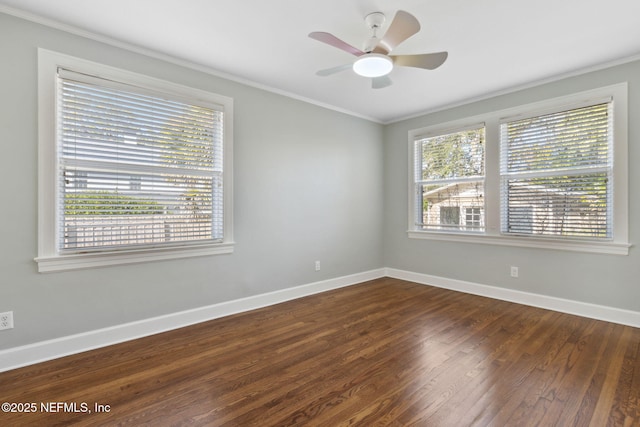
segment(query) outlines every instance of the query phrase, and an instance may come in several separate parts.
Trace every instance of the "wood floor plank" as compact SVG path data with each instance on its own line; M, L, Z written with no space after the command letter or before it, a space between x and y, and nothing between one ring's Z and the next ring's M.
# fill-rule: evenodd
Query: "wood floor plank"
M607 358L611 361L608 365L602 390L598 397L592 417L590 421L590 425L594 426L615 424L616 412L616 408L613 404L617 389L625 382L620 380L620 375L623 373L622 368L625 353L624 348L626 346L631 334L631 330L626 329L621 331L619 339L612 342L609 348L611 351L611 357Z
M92 425L313 426L484 426L585 425L640 426L640 329L460 293L389 278L384 278L100 349L7 372L0 373L0 400L4 402L45 404L33 413L0 412L0 425ZM47 402L67 404L68 408L55 412L45 412ZM71 404L86 404L93 412L72 411ZM109 405L109 412L95 412L95 404Z

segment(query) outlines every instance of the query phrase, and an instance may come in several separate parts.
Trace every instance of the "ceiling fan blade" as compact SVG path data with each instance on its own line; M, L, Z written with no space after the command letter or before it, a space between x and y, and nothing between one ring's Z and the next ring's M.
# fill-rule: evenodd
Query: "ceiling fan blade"
M394 65L420 68L432 70L437 68L445 62L448 56L448 52L439 52L435 53L410 55L404 55L390 56L394 62Z
M320 70L316 73L316 75L321 76L328 76L348 69L352 68L352 64L350 62L349 64L345 64L338 66L326 69Z
M364 54L364 52L352 46L331 34L326 32L310 32L309 37L337 48L356 56L360 56Z
M380 41L374 52L387 54L393 50L398 45L419 31L421 27L417 19L406 11L398 10L386 33Z
M387 74L384 76L372 78L372 88L374 89L378 89L387 87L391 85L392 81Z

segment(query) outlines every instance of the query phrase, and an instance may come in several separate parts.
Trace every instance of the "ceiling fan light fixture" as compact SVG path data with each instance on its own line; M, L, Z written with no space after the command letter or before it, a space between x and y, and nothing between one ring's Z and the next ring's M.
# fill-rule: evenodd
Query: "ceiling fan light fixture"
M380 77L389 74L393 68L393 62L389 56L376 53L368 53L360 56L353 64L353 69L356 74L365 77Z

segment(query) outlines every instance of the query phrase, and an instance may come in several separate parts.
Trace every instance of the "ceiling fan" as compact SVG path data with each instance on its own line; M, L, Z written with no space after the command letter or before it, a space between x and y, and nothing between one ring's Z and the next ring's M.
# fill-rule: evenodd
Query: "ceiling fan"
M338 48L359 58L352 63L346 64L331 68L318 71L316 74L320 76L328 76L351 68L359 75L372 78L372 88L377 89L389 86L392 82L388 75L392 70L394 66L406 66L432 70L443 64L447 58L448 53L444 52L410 55L389 55L397 46L420 30L420 25L417 19L407 11L398 10L387 31L381 39L377 37L377 30L385 23L385 15L379 11L368 14L365 18L365 22L372 32L372 37L366 41L363 51L326 32L311 32L308 37Z

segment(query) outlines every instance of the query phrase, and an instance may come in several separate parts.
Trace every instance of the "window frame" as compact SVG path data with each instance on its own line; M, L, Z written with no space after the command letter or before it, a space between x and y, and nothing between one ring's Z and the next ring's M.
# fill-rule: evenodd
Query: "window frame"
M423 149L418 147L418 142L427 139L452 136L455 134L478 130L483 130L483 151L486 150L486 131L485 124L481 122L451 129L447 128L443 129L438 128L432 129L425 133L416 136L411 147L414 153L413 164L416 169L413 172L413 180L411 183L416 201L414 205L415 215L413 225L416 229L430 231L443 231L453 233L482 233L484 226L474 230L468 230L466 226L466 221L463 225L462 219L464 215L461 209L463 205L456 205L458 208L458 218L457 227L446 227L449 225L454 225L443 221L443 208L452 206L448 204L440 207L440 217L439 224L424 224L420 214L424 215L423 208L417 200L418 196L422 201L424 196L423 189L424 185L442 185L444 189L449 185L463 185L467 183L482 182L483 194L486 176L486 165L485 163L486 153L483 152L483 175L452 177L448 177L440 179L425 179L422 175L421 171L417 171L418 165L423 166L423 157L417 158L419 152L422 157ZM480 208L484 210L485 206L484 199Z
M198 89L43 49L38 49L38 255L35 259L39 272L49 272L153 261L232 253L234 248L233 233L233 184L232 180L233 150L233 99ZM186 242L182 245L174 245L163 247L150 247L112 250L67 254L62 253L57 246L56 214L58 197L57 113L57 68L63 68L105 79L129 84L174 98L218 105L224 113L223 118L223 233L222 242Z
M528 233L518 230L510 231L511 219L510 212L514 211L513 205L518 205L517 196L512 197L509 189L516 188L511 186L513 182L533 180L537 178L552 179L562 178L575 184L579 183L582 178L591 176L597 173L607 175L607 190L614 190L614 181L610 178L613 172L613 148L614 138L611 117L615 119L612 98L607 97L597 102L590 102L549 114L535 114L524 117L507 117L501 121L501 171L501 232L506 235L520 235L536 237L554 237L553 233L546 233L539 229L537 233ZM565 116L569 113L581 115L586 111L593 115L593 107L600 109L606 109L607 138L605 143L607 147L607 157L604 161L600 158L597 165L593 164L592 158L587 166L573 164L550 167L547 163L543 169L535 163L532 169L521 170L518 165L509 163L509 154L524 147L509 139L508 128L514 123L535 119L548 120L556 120L559 115ZM540 198L547 198L546 209L554 213L547 215L542 214L544 219L553 221L557 208L549 200L550 194L544 191L544 195L536 194L535 198L528 194L525 200L529 204L514 210L527 210L527 226L534 230L536 208L532 205L537 204L537 209L541 207ZM612 191L608 191L605 196L608 209L605 215L607 219L606 235L602 237L576 236L575 239L594 241L611 241L613 217L609 217L608 212L613 212L613 204ZM543 148L556 147L556 137L540 139L536 136L535 143L545 144ZM518 222L514 218L514 225L517 230ZM585 116L578 116L578 120L583 120ZM568 237L556 237L565 241ZM573 127L577 124L573 122L572 131L576 132ZM584 233L588 230L581 230L578 225L578 229ZM525 184L525 186L532 186L536 184ZM532 143L531 137L526 142ZM574 144L568 148L575 148ZM532 161L528 158L523 161ZM554 228L555 233L559 232Z
M548 249L619 255L628 255L630 245L628 238L628 90L626 81L617 84L492 112L408 131L408 173L409 177L408 194L408 232L408 238ZM500 168L501 154L500 125L507 120L515 120L529 116L541 115L598 103L605 99L611 99L613 103L613 131L614 135L613 148L613 235L611 240L578 239L509 235L502 233L500 209L501 205ZM419 229L416 225L417 201L414 192L414 180L416 163L414 145L416 140L423 137L466 129L476 123L485 123L485 232L426 230Z

